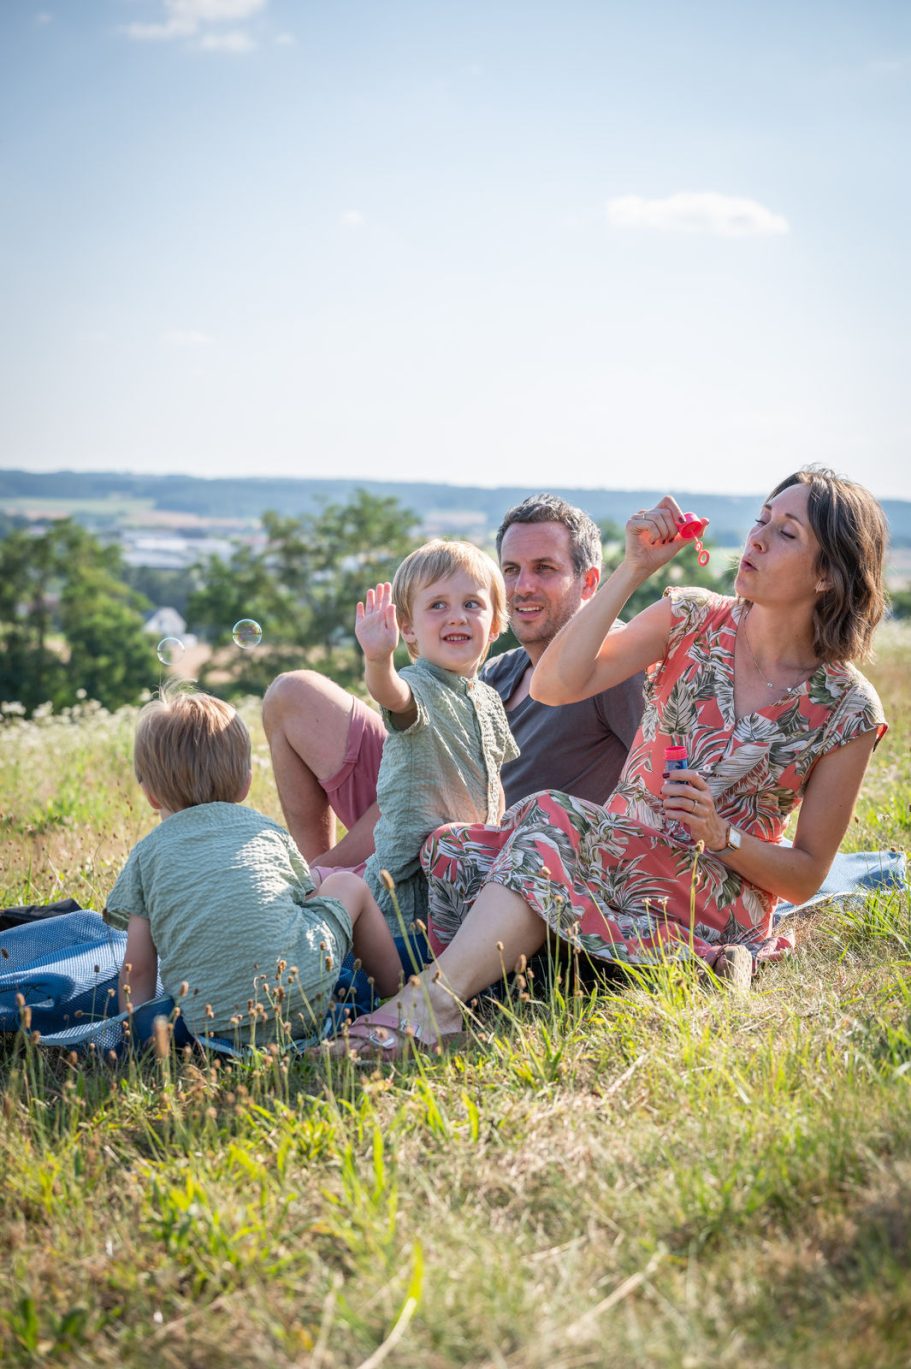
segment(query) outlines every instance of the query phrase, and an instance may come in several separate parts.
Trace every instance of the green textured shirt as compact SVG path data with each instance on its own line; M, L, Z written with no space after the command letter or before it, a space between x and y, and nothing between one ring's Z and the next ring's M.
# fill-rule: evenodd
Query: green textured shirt
M309 896L315 888L306 862L286 830L247 806L219 802L195 806L170 815L134 847L106 903L110 922L123 926L131 915L148 918L163 987L179 1006L191 1033L249 1038L249 999L262 1002L270 1020L256 1026L257 1043L275 1037L273 1001L279 961L285 961L283 1012L295 1038L317 1036L343 959L351 947L351 923L344 905L331 897ZM292 966L299 972L287 981ZM190 990L180 997L184 981ZM240 1015L240 1027L231 1019Z
M447 822L496 824L499 820L500 766L519 756L499 694L476 677L469 679L419 659L399 672L413 696L418 718L405 730L397 730L390 713L383 711L387 731L377 785L380 815L374 831L375 851L367 863L364 875L394 933L401 931L390 894L380 878L380 870L388 870L396 883L396 895L407 930L415 918L427 919L426 881L420 868L419 852L428 834Z

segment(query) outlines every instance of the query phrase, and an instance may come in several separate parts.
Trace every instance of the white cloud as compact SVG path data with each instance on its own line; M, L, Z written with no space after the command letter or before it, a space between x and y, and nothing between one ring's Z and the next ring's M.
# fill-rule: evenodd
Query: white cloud
M284 32L277 35L274 41L277 46L295 46L297 41L294 35L288 32Z
M237 22L248 19L265 8L267 0L164 0L167 11L179 18L199 24L210 23Z
M606 209L607 222L613 227L643 229L670 232L702 233L728 237L762 236L786 234L789 230L788 220L754 200L708 192L680 192L664 198L647 199L636 195L621 196L608 201Z
M213 338L204 332L190 329L172 329L162 333L160 339L165 345L181 348L192 348L206 346L213 342Z
M192 36L197 30L197 25L176 19L169 19L165 23L159 24L134 23L124 26L123 32L132 40L142 42L151 41L168 41L176 38Z
M35 17L35 23L41 26L47 25L51 23L53 17L51 13L47 12L39 12Z
M242 54L253 50L257 46L252 38L242 30L233 30L225 33L213 33L205 34L200 40L197 46L202 50L226 52L238 54Z
M268 0L163 0L164 12L163 22L145 23L137 22L124 26L124 32L135 41L163 41L196 36L208 25L242 21L250 18L265 8ZM249 49L237 45L237 35L224 35L230 41L222 43L206 42L209 35L204 34L201 46L228 51L244 51Z
M908 65L908 59L900 57L893 57L889 58L872 59L866 63L865 72L873 76L889 76L903 73Z
M364 216L359 210L349 209L341 213L339 219L340 225L346 229L355 230L363 227L366 221Z

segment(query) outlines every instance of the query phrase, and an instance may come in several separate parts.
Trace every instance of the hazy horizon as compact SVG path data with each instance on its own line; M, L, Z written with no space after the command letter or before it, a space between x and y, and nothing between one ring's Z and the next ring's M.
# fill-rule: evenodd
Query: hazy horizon
M374 472L357 475L338 474L301 476L286 472L249 474L238 472L220 474L179 470L139 471L123 467L108 469L83 469L59 466L46 471L0 465L0 475L19 473L44 478L59 475L106 479L120 477L139 480L186 480L246 482L268 484L278 481L404 487L424 486L433 490L525 491L534 492L545 490L567 494L644 494L686 496L740 500L761 499L768 493L769 485L735 491L680 483L662 487L641 483L626 485L615 481L589 485L573 483L557 478L537 484L518 480L456 481L447 478L433 479L422 477L385 477ZM48 499L49 495L29 495L6 496L0 495L0 504L7 505L33 498ZM893 504L911 504L911 498L876 494L881 501ZM80 496L61 496L61 502L70 502Z

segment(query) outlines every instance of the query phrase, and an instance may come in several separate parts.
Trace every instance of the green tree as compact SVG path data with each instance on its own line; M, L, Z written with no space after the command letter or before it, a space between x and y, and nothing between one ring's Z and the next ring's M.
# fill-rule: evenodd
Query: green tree
M163 569L142 565L124 565L122 578L134 591L156 607L168 606L174 608L182 617L187 618L189 597L200 584L198 572L187 569Z
M0 699L21 702L29 712L48 700L56 709L74 703L80 690L112 709L133 701L158 678L153 644L143 629L142 610L149 605L122 582L122 558L118 547L101 545L91 534L70 520L62 520L37 537L26 531L14 531L0 543Z
M398 564L415 544L416 517L391 497L378 498L358 489L346 504L328 503L320 512L292 519L269 511L262 517L266 541L260 550L241 546L230 563L216 556L198 568L205 585L189 597L188 614L190 623L217 651L202 673L203 680L228 677L228 692L263 689L278 672L313 664L341 683L354 683L362 669L353 631L355 605L369 586L392 577ZM240 618L252 618L263 627L263 650L245 651L232 647L231 628Z
M911 586L902 589L893 591L890 596L890 611L892 616L900 619L911 617Z

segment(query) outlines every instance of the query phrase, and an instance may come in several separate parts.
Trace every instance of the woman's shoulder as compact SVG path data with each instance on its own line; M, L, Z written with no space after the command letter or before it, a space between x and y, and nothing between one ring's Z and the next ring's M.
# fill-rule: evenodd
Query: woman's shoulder
M739 602L736 598L721 594L705 587L672 585L665 588L664 595L671 605L672 625L671 637L676 640L683 636L699 631L707 626L721 623L731 618Z
M839 712L863 715L877 726L885 723L885 716L881 700L876 689L863 673L851 662L824 663L811 678L807 689L811 697L820 703L838 706Z

